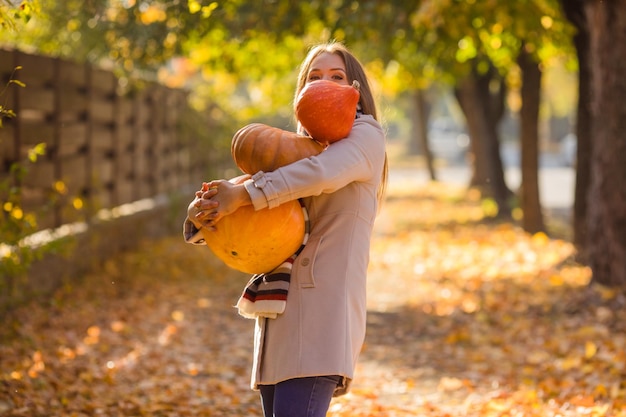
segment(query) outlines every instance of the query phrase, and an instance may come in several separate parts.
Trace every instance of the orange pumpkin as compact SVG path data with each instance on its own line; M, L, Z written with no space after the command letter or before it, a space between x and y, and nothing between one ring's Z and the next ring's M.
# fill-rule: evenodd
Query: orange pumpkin
M307 157L319 154L325 147L309 137L259 123L254 123L241 128L234 136L231 143L231 154L237 166L245 173L254 174L260 171L271 172L277 168Z
M303 212L299 202L295 200L280 205L271 209L264 209L256 211L252 205L243 206L229 215L222 218L216 225L216 230L212 231L202 228L201 232L206 244L215 255L228 266L239 271L252 274L269 272L278 266L297 251L303 241L305 230L305 221Z
M356 108L360 97L359 88L359 83L355 80L351 86L341 85L329 80L316 80L305 85L296 98L295 109L296 117L308 134L318 141L325 143L331 143L347 137L352 128L356 113Z

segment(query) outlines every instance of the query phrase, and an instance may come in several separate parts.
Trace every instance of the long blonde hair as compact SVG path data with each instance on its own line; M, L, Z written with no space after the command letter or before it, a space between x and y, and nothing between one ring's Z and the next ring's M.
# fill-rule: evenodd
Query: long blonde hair
M334 41L314 45L309 51L306 57L300 67L295 94L296 99L307 82L309 71L313 61L320 55L324 53L336 54L341 57L346 68L346 74L347 78L350 83L354 80L358 81L360 85L360 97L359 101L360 109L363 114L371 115L374 119L378 120L376 105L368 79L363 66L360 62L348 49L344 44ZM381 181L380 185L377 191L377 197L380 205L384 199L388 177L388 160L386 152Z

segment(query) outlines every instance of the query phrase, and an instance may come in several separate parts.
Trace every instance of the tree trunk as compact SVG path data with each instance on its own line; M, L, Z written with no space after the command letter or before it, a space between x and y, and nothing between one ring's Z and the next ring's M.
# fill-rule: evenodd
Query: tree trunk
M512 194L506 185L499 144L499 138L497 126L504 113L504 84L493 69L484 74L473 73L457 85L455 94L461 108L466 117L471 144L473 173L470 185L478 188L487 195L495 200L498 206L498 217L510 219L511 213L509 198ZM492 93L492 86L495 81L499 82L498 92Z
M413 97L413 106L410 107L413 109L411 120L412 120L413 136L414 140L410 140L409 151L412 154L417 154L421 152L423 154L427 169L431 180L436 182L436 175L433 162L433 156L428 141L428 122L430 110L423 90L415 90Z
M626 0L613 0L604 2L594 1L589 3L586 10L590 29L593 101L592 102L592 119L594 142L591 158L591 184L588 204L588 244L589 264L592 270L593 281L601 284L621 287L626 291L626 112L626 108L623 104L626 97L626 36Z
M577 249L579 261L588 263L586 255L587 235L587 213L588 209L587 198L590 186L591 178L590 166L592 149L591 132L591 84L590 51L590 40L589 29L585 13L585 0L560 0L563 10L568 19L576 28L577 32L573 39L577 54L579 69L578 89L579 93L576 122L577 147L576 166L576 178L573 213L573 242Z
M458 83L454 92L460 107L465 116L468 133L470 140L470 160L472 168L472 175L470 181L470 187L484 188L489 182L489 171L487 153L483 139L484 135L483 118L481 107L478 98L477 86L474 77L469 77Z
M541 83L541 72L538 64L522 45L518 59L518 63L522 72L522 82L521 91L522 105L520 113L521 121L520 125L521 159L521 204L523 212L523 218L522 225L524 230L530 233L536 233L545 229L541 210L538 173L539 173L539 151L538 147L539 137L538 131Z

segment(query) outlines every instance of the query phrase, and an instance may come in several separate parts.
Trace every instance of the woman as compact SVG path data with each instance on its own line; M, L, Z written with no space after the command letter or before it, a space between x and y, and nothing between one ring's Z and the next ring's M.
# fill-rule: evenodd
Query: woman
M366 319L366 278L372 229L385 186L387 166L384 132L377 120L376 108L370 87L362 65L342 44L334 42L313 47L301 65L295 97L309 81L324 79L347 85L356 79L360 84L360 98L352 130L348 137L329 145L320 155L301 160L268 173L259 172L238 186L224 180L211 181L198 193L190 206L186 226L195 230L204 227L212 229L219 220L243 205L252 204L256 210L276 206L289 200L302 199L309 215L310 231L308 242L294 262L285 310L274 319L257 317L255 333L255 351L252 387L260 391L265 416L283 417L290 416L325 416L332 397L346 393L354 375L355 366L365 337Z

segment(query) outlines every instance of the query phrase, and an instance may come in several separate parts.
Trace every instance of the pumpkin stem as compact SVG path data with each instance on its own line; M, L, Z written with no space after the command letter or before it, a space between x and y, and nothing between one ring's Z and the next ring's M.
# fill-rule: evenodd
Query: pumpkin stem
M352 87L356 89L357 91L360 90L360 84L357 80L353 80Z

